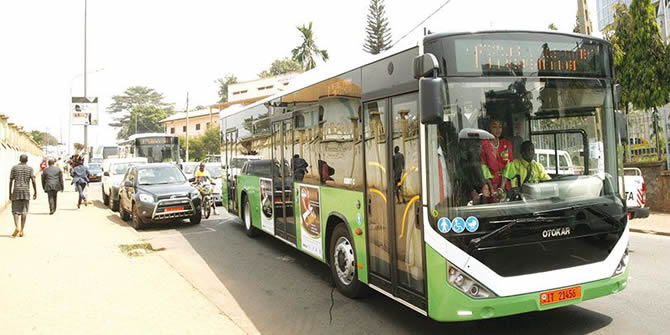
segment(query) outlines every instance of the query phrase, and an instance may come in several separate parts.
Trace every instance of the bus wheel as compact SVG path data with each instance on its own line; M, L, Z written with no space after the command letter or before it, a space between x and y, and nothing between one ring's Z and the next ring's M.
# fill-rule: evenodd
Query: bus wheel
M243 219L247 236L252 237L252 238L257 236L258 232L257 228L252 225L252 218L250 206L249 201L247 196L244 197L243 208Z
M344 295L351 298L356 298L364 295L365 288L364 284L359 281L357 275L357 267L355 249L348 231L344 223L340 223L335 228L331 237L329 250L330 256L330 265L332 277L339 291Z

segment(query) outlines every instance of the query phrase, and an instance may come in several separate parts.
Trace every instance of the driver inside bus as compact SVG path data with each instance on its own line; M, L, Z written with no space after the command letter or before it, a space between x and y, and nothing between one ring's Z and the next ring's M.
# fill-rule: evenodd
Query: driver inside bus
M199 166L199 168L195 173L195 182L198 183L202 182L204 179L209 178L209 175L206 169L205 170L205 165L202 161Z
M544 169L544 167L535 160L535 149L533 143L530 141L524 141L521 146L521 159L516 159L506 165L502 173L503 177L503 185L508 179L511 183L512 187L519 187L526 183L537 183L541 181L547 181L551 179Z

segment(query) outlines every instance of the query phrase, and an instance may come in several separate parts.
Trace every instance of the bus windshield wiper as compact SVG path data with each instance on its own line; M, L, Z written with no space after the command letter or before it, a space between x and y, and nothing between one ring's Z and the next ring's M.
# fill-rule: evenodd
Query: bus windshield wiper
M481 237L470 240L470 245L471 249L479 247L484 240L488 239L493 236L497 235L519 223L553 223L560 220L565 220L570 219L575 217L573 216L539 216L539 213L550 212L548 211L541 212L534 212L532 217L518 218L514 219L502 220L490 221L490 223L496 224L505 223L503 226ZM556 210L550 210L553 211L562 210L558 209Z

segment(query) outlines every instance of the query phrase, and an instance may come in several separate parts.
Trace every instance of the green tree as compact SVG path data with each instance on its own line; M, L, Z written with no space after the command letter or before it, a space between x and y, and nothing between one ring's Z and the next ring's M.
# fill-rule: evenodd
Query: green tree
M622 103L630 103L635 109L644 110L652 110L652 126L651 133L656 139L656 146L659 159L661 154L660 121L658 107L667 104L670 100L670 85L668 85L668 47L664 45L655 17L654 7L649 0L633 0L628 11L621 6L615 7L615 15L614 32L611 39L615 46L615 69L617 76L617 80L623 87Z
M164 102L164 98L163 94L156 91L154 89L143 86L131 86L120 95L115 95L112 97L113 103L105 109L110 114L115 115L114 120L109 125L113 127L121 128L117 134L117 138L123 138L136 133L135 128L135 121L138 121L137 132L142 133L143 126L141 126L142 121L149 122L148 120L145 121L141 116L131 120L132 112L136 107L153 107L165 111L167 117L173 113L173 107L171 104ZM155 127L149 126L143 128L152 129Z
M50 145L55 145L59 143L59 140L54 136L46 132L43 132L38 130L34 130L29 133L31 137L35 142L41 146Z
M265 70L257 75L261 78L266 78L280 75L293 72L303 72L302 65L296 61L288 57L282 59L277 59L273 61L269 69Z
M309 22L308 26L303 25L297 28L301 34L302 40L301 44L292 50L292 58L296 61L307 71L316 67L316 63L315 56L320 57L323 61L327 61L329 58L327 50L318 48L315 41L314 34L312 30L312 22Z
M553 31L557 31L558 29L554 23L550 23L548 26L548 29Z
M220 154L221 150L220 144L221 142L221 138L220 129L217 127L210 127L205 132L205 133L197 137L194 137L189 140L189 148L188 152L190 161L203 161L208 154ZM180 146L184 152L186 149L186 142L185 137L180 137Z
M169 116L168 110L159 108L160 107L145 105L138 105L133 107L128 117L128 121L122 124L121 128L117 134L117 138L122 139L135 134L156 132L161 133L163 132L163 125L159 122Z
M389 49L392 45L391 31L389 27L389 22L386 16L385 9L384 0L371 0L367 17L366 36L363 47L363 50L374 55Z
M224 76L224 78L218 78L214 83L218 83L219 87L218 92L217 91L219 98L219 103L224 103L228 101L228 86L231 84L237 83L238 82L238 78L234 75L230 73L229 73Z

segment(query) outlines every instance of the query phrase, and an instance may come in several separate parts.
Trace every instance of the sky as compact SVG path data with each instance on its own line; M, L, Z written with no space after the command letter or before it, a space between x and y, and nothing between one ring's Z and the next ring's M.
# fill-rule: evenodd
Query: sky
M164 94L166 101L183 110L189 93L189 106L214 104L218 101L216 80L231 72L241 81L252 80L275 59L287 57L292 49L302 41L296 27L312 21L317 45L329 51L330 63L346 62L365 57L362 47L369 0L324 1L320 0L246 1L202 0L177 1L173 0L88 0L87 24L87 96L99 97L100 125L89 127L89 146L110 145L115 143L117 129L107 126L113 117L104 111L112 101L112 96L122 94L127 87L139 85L150 87ZM0 1L0 112L25 129L47 131L67 143L70 103L70 96L83 96L84 48L84 0ZM451 0L446 6L404 39L400 44L416 44L423 34L423 26L434 32L472 31L494 29L544 30L553 22L561 32L571 32L575 24L577 0ZM385 4L394 43L441 6L446 0L386 0ZM73 126L71 134L71 142L83 142L83 126ZM592 23L597 30L596 0L588 0Z

